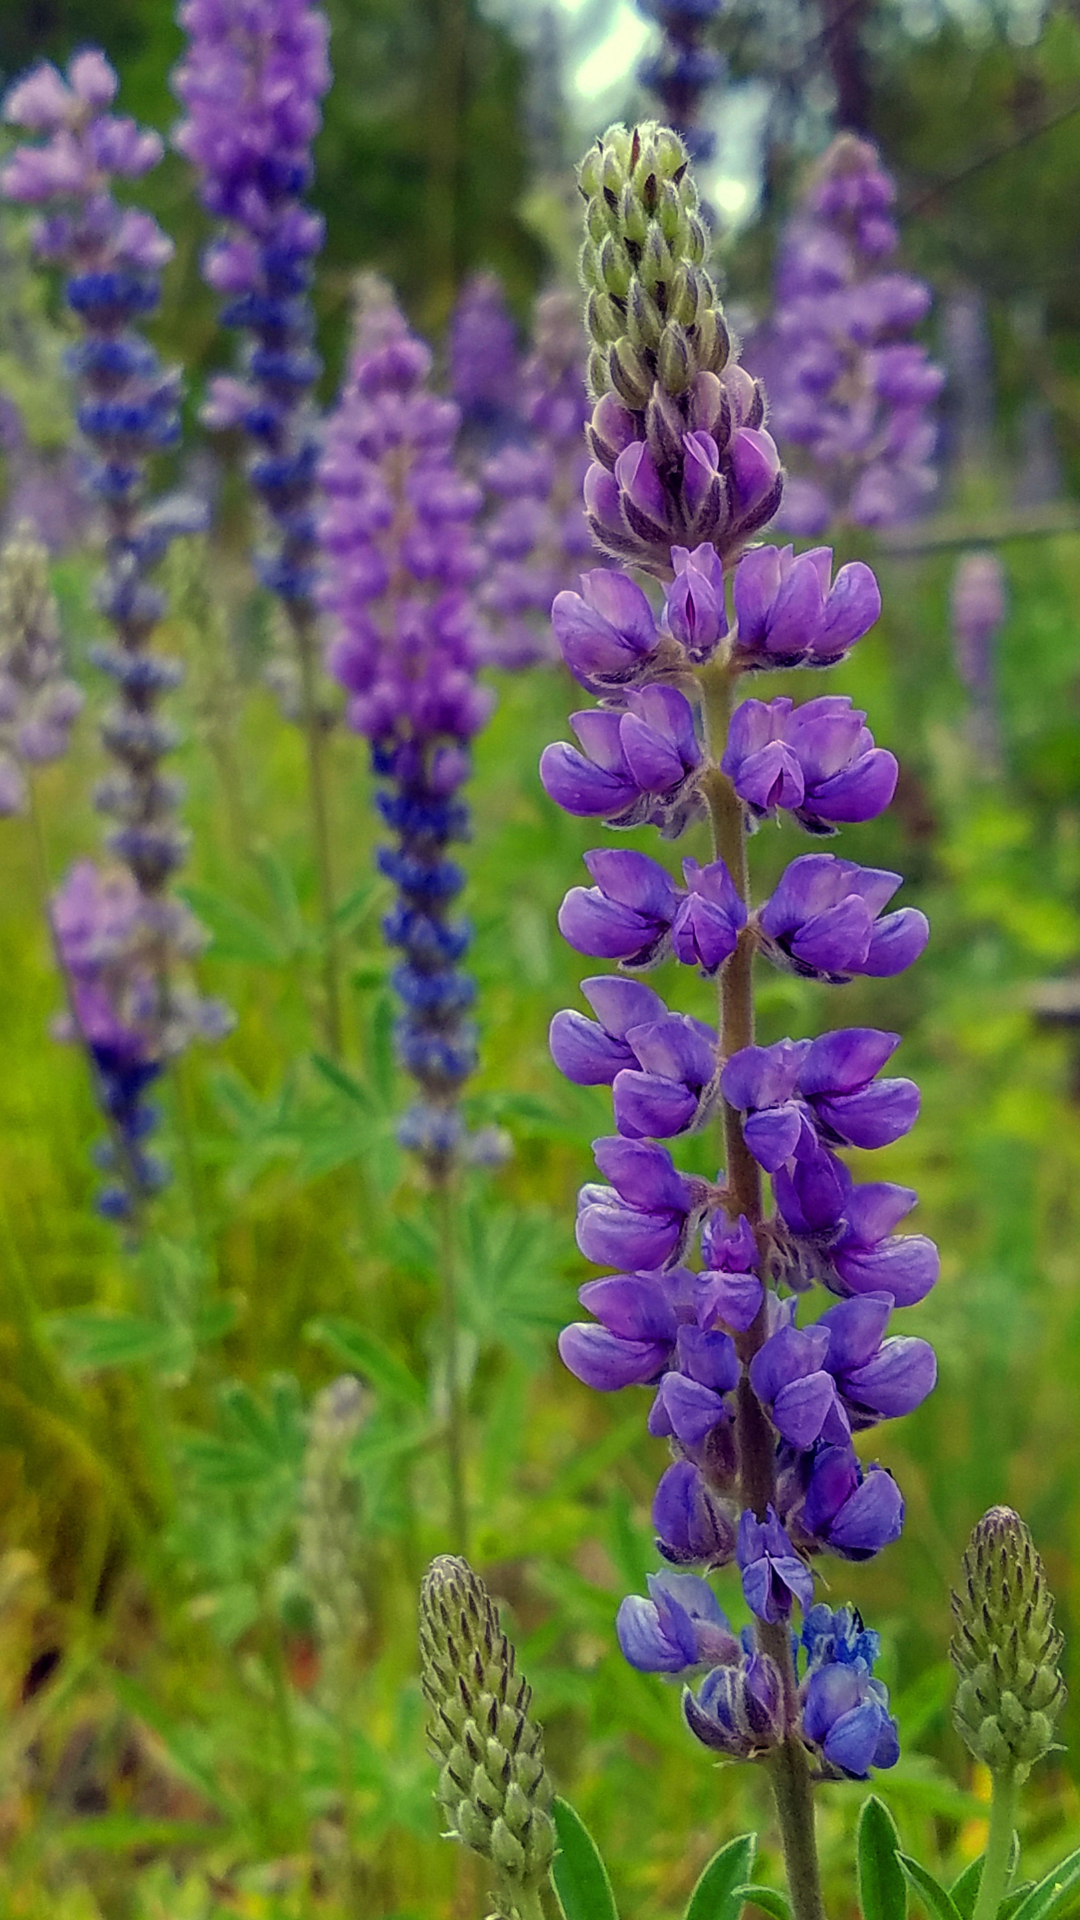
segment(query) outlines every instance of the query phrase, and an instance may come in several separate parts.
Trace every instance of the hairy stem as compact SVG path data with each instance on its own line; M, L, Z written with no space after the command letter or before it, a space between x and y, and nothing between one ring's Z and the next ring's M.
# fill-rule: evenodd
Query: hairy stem
M436 1228L439 1244L438 1260L442 1302L444 1353L447 1404L446 1441L450 1536L453 1550L467 1558L469 1547L469 1524L465 1480L465 1431L458 1310L454 1205L455 1191L454 1168L442 1164L432 1173L436 1205Z
M992 1799L987 1846L973 1920L994 1920L1006 1889L1018 1801L1018 1787L1011 1773L1000 1773L993 1776Z
M335 901L332 870L324 727L319 709L317 653L314 619L308 607L298 607L290 612L301 678L302 722L306 742L309 798L317 873L321 924L325 1044L332 1058L340 1060L343 1048L337 935L334 920Z
M797 1730L796 1677L787 1622L756 1622L758 1645L773 1659L780 1672L789 1734L772 1757L770 1769L794 1920L825 1920L814 1826L813 1792L806 1752ZM708 667L701 676L707 746L712 764L706 782L715 853L723 859L743 902L750 904L746 827L742 805L732 784L719 767L727 735L737 674L730 666ZM761 1518L776 1497L775 1446L771 1425L751 1385L747 1367L767 1335L765 1300L755 1320L737 1344L743 1367L736 1399L741 1504ZM719 987L720 1051L722 1060L754 1042L753 935L744 928L736 948L721 971ZM723 1103L723 1122L730 1215L744 1215L755 1230L762 1222L761 1171L744 1143L739 1113Z

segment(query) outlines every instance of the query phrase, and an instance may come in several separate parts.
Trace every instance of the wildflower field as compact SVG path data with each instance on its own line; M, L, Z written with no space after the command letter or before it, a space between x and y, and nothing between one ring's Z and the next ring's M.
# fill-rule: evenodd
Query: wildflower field
M375 1919L816 1920L1063 1920L1080 1909L1080 1493L1080 33L1071 10L683 3L473 6L472 0L183 0L178 20L146 0L8 4L0 50L0 1913L29 1920Z

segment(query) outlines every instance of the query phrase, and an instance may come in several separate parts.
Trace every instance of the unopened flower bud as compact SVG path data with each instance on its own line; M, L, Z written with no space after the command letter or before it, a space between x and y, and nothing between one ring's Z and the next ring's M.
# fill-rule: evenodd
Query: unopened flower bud
M962 1588L951 1597L955 1628L949 1654L960 1676L953 1721L970 1752L994 1773L1023 1782L1034 1764L1054 1746L1054 1726L1064 1704L1065 1688L1058 1666L1063 1639L1053 1626L1054 1605L1040 1558L1026 1524L1008 1507L990 1509L975 1527L964 1556Z
M543 1765L543 1731L530 1715L531 1687L515 1671L516 1653L499 1625L498 1612L482 1581L461 1557L441 1556L431 1564L420 1593L420 1635L422 1685L429 1709L428 1733L432 1754L442 1765L435 1796L447 1818L447 1833L490 1859L497 1872L500 1911L514 1912L522 1897L535 1891L547 1876L555 1850L555 1829L549 1812L554 1791Z

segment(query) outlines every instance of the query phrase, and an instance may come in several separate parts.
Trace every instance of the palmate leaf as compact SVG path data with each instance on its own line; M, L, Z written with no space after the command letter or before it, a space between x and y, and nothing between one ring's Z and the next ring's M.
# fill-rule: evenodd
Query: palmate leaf
M281 968L292 963L296 950L275 926L260 918L234 899L199 885L190 883L177 890L210 935L214 957L260 967Z
M76 1374L149 1364L171 1369L182 1352L186 1355L188 1343L182 1328L145 1316L88 1309L54 1313L43 1317L42 1327L50 1341L58 1348L67 1370Z
M859 1897L863 1920L906 1920L906 1890L904 1874L899 1862L899 1834L890 1812L878 1797L872 1795L863 1804L859 1818L857 1838L857 1864Z
M552 1867L552 1877L565 1920L619 1920L610 1880L596 1842L580 1817L569 1803L557 1797L551 1807L560 1846Z
M733 1839L716 1853L701 1874L689 1898L684 1920L738 1920L742 1902L739 1892L747 1883L752 1870L756 1853L756 1834L746 1834Z
M411 1372L404 1362L370 1330L342 1316L322 1316L305 1325L305 1338L326 1349L351 1369L362 1375L388 1399L419 1409L425 1408L427 1401L426 1387Z

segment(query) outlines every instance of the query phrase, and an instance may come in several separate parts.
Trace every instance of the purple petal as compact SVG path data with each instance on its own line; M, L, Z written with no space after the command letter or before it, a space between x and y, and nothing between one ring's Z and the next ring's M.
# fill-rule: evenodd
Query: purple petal
M617 975L588 976L581 983L581 990L608 1034L620 1040L625 1039L630 1028L640 1024L662 1019L668 1013L665 1004L656 992L642 983Z
M899 1036L873 1029L856 1028L826 1032L811 1043L799 1070L799 1090L805 1095L850 1093L865 1085L889 1059L899 1044Z
M648 1384L665 1364L669 1348L665 1343L625 1340L592 1323L574 1323L562 1330L558 1340L559 1352L565 1366L584 1384L601 1391L613 1391L629 1385Z
M683 1133L691 1124L698 1112L699 1096L680 1081L675 1081L650 1073L625 1068L618 1073L613 1083L613 1109L616 1126L621 1134L631 1139L670 1138Z
M539 768L541 781L547 795L567 813L581 817L602 817L618 813L637 800L639 790L633 781L603 769L584 757L568 744L560 742L549 745L542 754Z
M829 1330L829 1344L825 1363L833 1374L846 1373L867 1363L879 1349L890 1318L894 1303L891 1295L883 1293L864 1295L844 1301L825 1312L815 1324Z
M920 957L929 939L929 925L925 915L916 909L905 908L886 916L874 927L867 956L861 971L872 977L890 977L902 971Z
M621 1340L673 1345L677 1331L676 1315L669 1293L662 1281L652 1274L610 1276L585 1284L579 1291L580 1302L612 1334Z
M910 1080L898 1078L878 1082L852 1093L817 1100L815 1110L821 1122L846 1144L868 1150L892 1144L911 1130L919 1114L920 1096L918 1087Z
M578 1085L610 1085L623 1068L634 1064L635 1056L628 1044L613 1037L596 1024L574 1010L564 1010L555 1015L549 1028L549 1046L554 1063L567 1079Z
M908 1336L898 1336L884 1342L879 1352L859 1369L844 1373L843 1390L845 1399L861 1410L881 1419L900 1417L912 1411L924 1401L936 1384L937 1368L933 1349L926 1341Z

